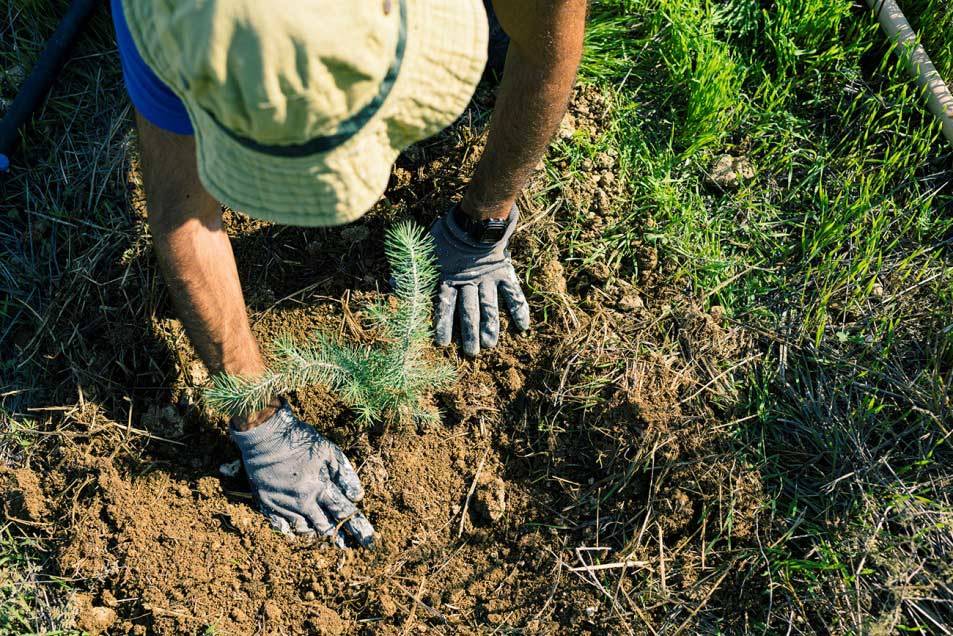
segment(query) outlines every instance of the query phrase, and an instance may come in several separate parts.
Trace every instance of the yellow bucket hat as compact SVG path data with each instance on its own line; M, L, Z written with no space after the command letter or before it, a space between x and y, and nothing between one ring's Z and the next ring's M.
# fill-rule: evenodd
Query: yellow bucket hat
M484 69L487 46L487 18L481 0L271 0L123 0L123 9L136 46L146 63L184 102L195 131L199 177L210 193L228 205L258 218L295 225L320 226L343 224L362 216L381 196L400 150L445 128L463 112Z

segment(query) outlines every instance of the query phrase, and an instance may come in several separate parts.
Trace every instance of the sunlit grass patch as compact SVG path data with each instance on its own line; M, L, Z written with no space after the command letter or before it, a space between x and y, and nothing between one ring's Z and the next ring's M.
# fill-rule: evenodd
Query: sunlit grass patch
M41 542L12 532L10 524L0 526L0 636L25 636L31 634L42 634L49 636L80 635L77 630L66 627L71 621L69 610L61 605L67 589L64 585L49 581L42 583L38 580L42 577L40 563L44 550Z
M952 551L950 405L953 262L949 248L953 228L950 150L916 88L866 7L854 2L728 0L724 2L633 0L596 3L582 78L611 94L613 131L600 142L618 154L628 201L596 240L569 243L567 253L604 254L612 244L630 268L619 273L638 287L638 269L625 250L649 244L657 247L671 280L686 286L704 303L722 305L737 323L759 336L767 356L748 385L752 424L740 433L738 450L756 448L769 484L779 495L771 504L780 526L765 534L764 557L749 575L763 578L765 609L757 629L790 629L790 616L800 617L796 632L934 631L953 620L953 592L943 581ZM903 2L940 69L950 72L951 8L936 1ZM747 160L753 175L727 187L711 179L712 166L724 155ZM563 218L567 237L579 236L588 219L581 213ZM626 46L610 47L608 42L625 34Z

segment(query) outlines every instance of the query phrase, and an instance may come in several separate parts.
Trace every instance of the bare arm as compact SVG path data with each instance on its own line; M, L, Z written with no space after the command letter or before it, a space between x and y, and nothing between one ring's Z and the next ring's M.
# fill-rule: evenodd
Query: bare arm
M149 224L152 232L156 255L177 312L197 352L211 373L224 372L252 377L261 374L265 368L258 346L251 332L237 270L229 239L222 225L219 203L206 192L199 179L196 164L194 138L164 131L137 115L143 175L147 198ZM270 415L275 409L271 408L234 420L240 429L254 425Z
M586 11L586 0L494 0L494 8L502 26L511 39L495 109L492 116L487 144L462 203L465 212L473 218L505 218L516 198L529 179L565 112L582 51Z

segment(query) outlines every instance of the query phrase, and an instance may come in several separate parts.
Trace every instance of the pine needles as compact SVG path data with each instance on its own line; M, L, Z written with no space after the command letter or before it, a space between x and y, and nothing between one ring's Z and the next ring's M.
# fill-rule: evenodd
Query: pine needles
M324 385L357 413L360 420L368 422L390 417L433 418L433 411L425 408L423 397L448 384L455 378L452 366L430 360L426 354L432 337L431 320L432 298L439 278L432 238L418 225L406 220L387 230L385 249L397 303L396 309L381 301L368 308L370 319L380 336L377 342L368 346L346 342L329 333L319 332L307 343L297 343L287 338L280 338L271 345L269 370L260 377L252 378L222 374L215 377L212 386L205 393L206 402L213 408L230 415L246 414L262 409L276 396L316 385Z

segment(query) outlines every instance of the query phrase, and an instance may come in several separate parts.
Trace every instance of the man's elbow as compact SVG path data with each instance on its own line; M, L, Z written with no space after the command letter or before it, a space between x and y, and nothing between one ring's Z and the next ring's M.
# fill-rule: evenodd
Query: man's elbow
M510 37L511 45L516 47L524 59L538 65L569 64L575 65L581 56L583 44L587 7L587 0L540 0L536 2L527 2L519 0L494 0L494 9L503 29Z

